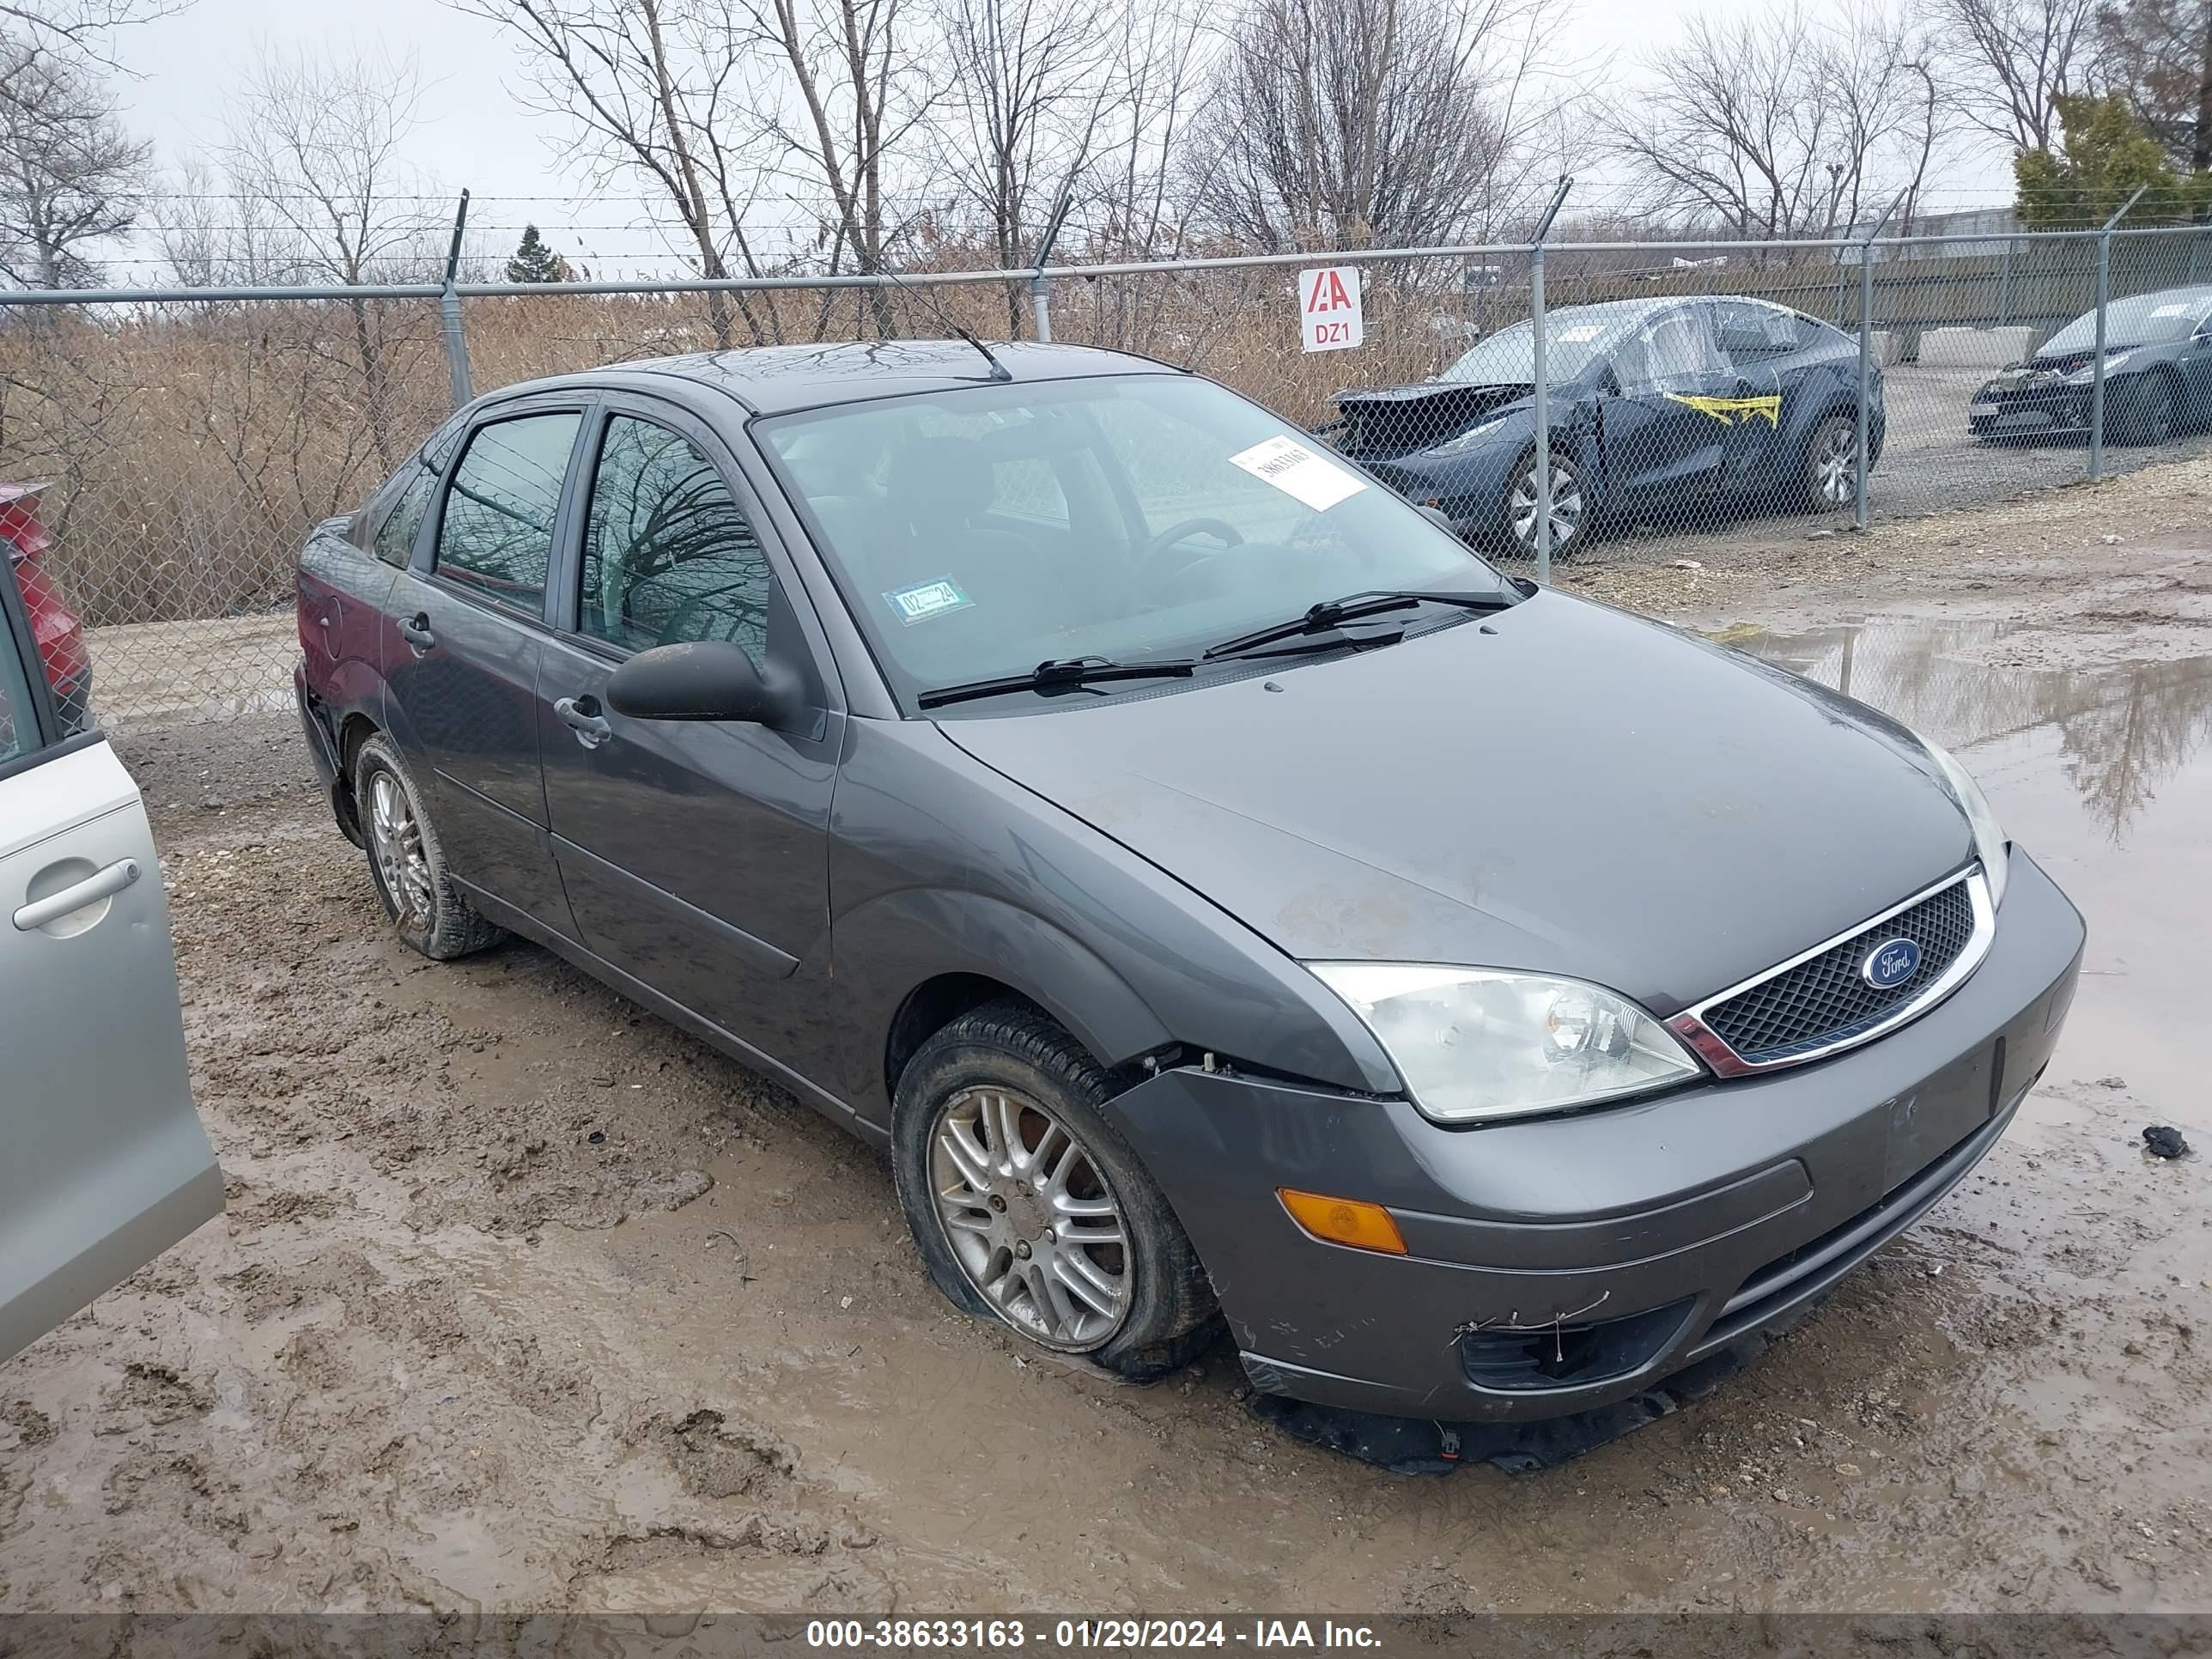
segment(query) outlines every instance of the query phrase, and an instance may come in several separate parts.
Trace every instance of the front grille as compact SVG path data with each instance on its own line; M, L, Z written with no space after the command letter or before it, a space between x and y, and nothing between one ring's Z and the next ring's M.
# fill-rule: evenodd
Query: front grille
M1976 916L1966 877L1920 902L1703 1012L1704 1023L1747 1064L1770 1065L1849 1038L1881 1021L1920 994L1954 963L1972 937ZM1894 938L1911 939L1920 949L1918 969L1902 984L1885 990L1868 983L1859 969L1873 946Z

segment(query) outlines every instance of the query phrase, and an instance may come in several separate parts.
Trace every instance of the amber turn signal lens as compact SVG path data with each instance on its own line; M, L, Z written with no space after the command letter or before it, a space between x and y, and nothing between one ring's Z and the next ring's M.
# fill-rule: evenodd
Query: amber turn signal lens
M1278 1196L1294 1220L1310 1234L1321 1240L1375 1251L1400 1255L1407 1255L1407 1247L1392 1217L1384 1207L1370 1202L1323 1195L1288 1188L1278 1188Z

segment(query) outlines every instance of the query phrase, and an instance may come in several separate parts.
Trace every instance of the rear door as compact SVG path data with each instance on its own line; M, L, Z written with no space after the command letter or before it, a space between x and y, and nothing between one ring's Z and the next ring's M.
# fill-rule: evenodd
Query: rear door
M580 942L613 966L767 1054L807 1070L824 1037L814 1012L827 963L829 820L842 725L820 664L825 655L792 603L793 581L756 501L718 434L685 410L646 398L612 393L580 460L577 523L539 678L539 738L552 842ZM757 724L631 720L606 706L605 682L619 665L641 649L712 639L738 643L764 672L802 685L805 708L779 730Z
M1702 307L1678 307L1656 315L1616 349L1612 363L1613 379L1601 404L1601 433L1609 480L1626 499L1670 529L1697 515L1696 507L1717 485L1727 448L1730 417L1724 406L1735 390L1736 375L1720 356Z
M0 580L0 1359L16 1352L222 1210L222 1180L191 1103L166 896L152 836L136 786L99 732L62 738L14 583Z
M400 715L394 730L419 767L448 866L463 884L514 907L558 933L570 933L568 910L550 849L540 770L537 684L546 635L545 609L552 550L562 526L565 482L585 420L585 401L574 396L495 405L466 435L442 489L434 533L419 538L413 568L399 575L387 601L387 634L381 648L384 677Z

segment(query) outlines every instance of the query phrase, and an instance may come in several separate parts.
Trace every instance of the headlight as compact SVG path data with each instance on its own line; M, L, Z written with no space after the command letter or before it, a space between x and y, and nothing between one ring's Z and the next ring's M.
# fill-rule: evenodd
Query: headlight
M1499 431L1507 424L1508 417L1500 416L1479 424L1467 431L1431 447L1428 453L1437 455L1447 455L1458 453L1472 448Z
M1945 750L1923 736L1919 740L1938 769L1942 782L1968 821L1978 858L1983 866L1992 908L2001 901L2008 873L2008 843L1981 788L1960 764Z
M2078 386L2090 386L2094 379L2094 362L2065 377L2068 384ZM2134 355L2130 349L2107 355L2104 361L2106 374L2107 377L2124 365Z
M1306 964L1347 1003L1381 1042L1424 1114L1443 1122L1472 1121L1550 1111L1648 1092L1698 1077L1702 1070L1656 1019L1614 993L1577 981L1483 969L1421 964L1322 962Z

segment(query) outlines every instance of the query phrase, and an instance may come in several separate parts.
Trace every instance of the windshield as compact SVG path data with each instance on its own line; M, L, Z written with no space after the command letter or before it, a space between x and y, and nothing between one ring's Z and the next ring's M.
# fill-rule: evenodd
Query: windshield
M2182 342L2188 339L2200 323L2212 315L2212 289L2189 289L2144 295L2112 302L2107 309L2106 336L2108 347L2126 347ZM2051 337L2037 355L2045 356L2095 349L2096 317L2094 312L2075 319Z
M897 398L761 421L757 430L898 694L909 702L921 691L1032 670L1042 661L1096 656L1126 663L1194 655L1212 641L1297 615L1314 604L1359 590L1410 587L1494 592L1502 579L1451 535L1286 422L1214 383L1185 375L1150 374L1049 383L992 386ZM1034 712L1037 699L1029 693L945 709L947 715Z
M1547 317L1547 384L1557 386L1573 381L1607 352L1628 326L1628 320L1613 321L1577 308L1570 308ZM1525 321L1499 331L1472 348L1436 377L1443 382L1484 385L1534 385L1534 324Z

